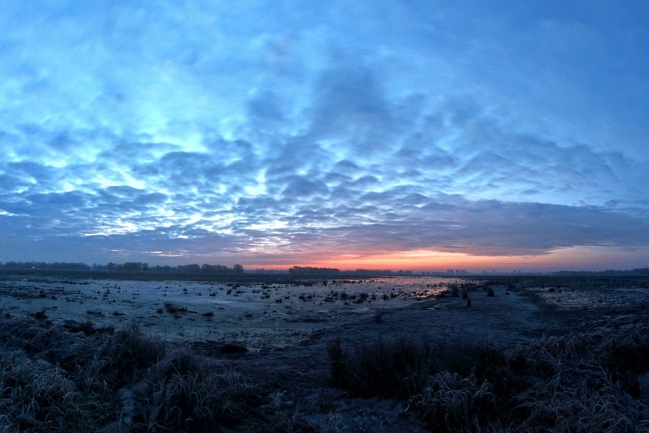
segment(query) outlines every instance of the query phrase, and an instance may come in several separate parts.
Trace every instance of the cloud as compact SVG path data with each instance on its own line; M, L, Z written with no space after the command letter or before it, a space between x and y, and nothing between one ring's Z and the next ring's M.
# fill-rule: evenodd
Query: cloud
M286 179L287 185L282 193L285 198L294 198L299 199L303 197L322 196L329 196L329 191L326 185L320 181L312 181L307 178L300 176L290 176Z
M310 119L309 138L318 141L326 141L337 142L336 150L344 155L356 155L363 154L368 157L380 152L389 151L390 142L394 135L394 130L397 126L391 113L392 106L387 99L376 71L365 66L355 58L339 60L331 69L324 71L314 85L313 113Z
M642 45L593 22L577 21L561 7L542 20L522 6L498 14L472 2L442 7L337 3L307 8L266 3L226 8L203 2L181 2L172 6L102 1L94 4L64 3L25 8L8 5L0 15L5 34L0 62L0 142L0 233L28 254L30 242L40 246L74 245L91 256L93 247L107 258L111 250L143 258L217 254L261 257L270 262L301 259L308 252L429 250L488 255L547 254L559 248L588 245L646 245L649 175L643 150L646 127L635 121L644 113L642 74L648 66L636 58L610 62L618 48L627 55ZM465 13L465 6L482 11L479 18ZM636 28L638 42L647 38L646 30ZM608 42L593 48L592 41Z
M561 248L579 246L649 246L649 221L592 207L581 208L535 203L503 203L494 201L472 202L462 200L458 203L430 202L418 212L412 212L393 219L321 230L315 236L311 234L313 245L331 239L344 240L345 251L358 253L424 250L490 256L538 255L546 254ZM306 239L299 238L303 247ZM362 215L367 216L367 210L363 209Z
M276 123L284 120L283 110L281 106L281 101L279 101L277 95L270 91L265 91L255 96L250 100L248 102L248 110L251 117L270 123Z
M213 136L200 144L201 151L183 151L181 145L148 141L148 137L120 136L84 131L83 137L100 137L103 150L68 158L61 168L34 162L5 162L0 178L5 190L0 202L3 220L29 242L64 236L96 238L103 250L122 249L129 242L133 252L164 251L170 258L177 251L194 251L199 255L211 252L272 255L297 261L307 251L343 249L357 253L426 250L491 256L547 254L559 248L589 245L647 245L648 222L641 212L624 213L630 208L642 209L647 204L637 183L647 176L642 169L619 153L598 153L583 145L562 146L544 137L503 129L501 123L471 103L422 108L409 130L392 139L389 153L378 152L371 162L350 152L346 157L313 141L311 136L291 138L276 148L243 140L228 140ZM37 128L39 140L50 145L59 133ZM611 196L613 189L623 193L614 204L599 202ZM56 144L53 151L66 153Z

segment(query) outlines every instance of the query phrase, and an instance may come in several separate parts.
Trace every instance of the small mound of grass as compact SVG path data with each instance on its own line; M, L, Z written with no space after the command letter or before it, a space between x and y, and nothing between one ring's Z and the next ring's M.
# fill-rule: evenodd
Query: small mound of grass
M137 401L134 422L144 430L149 431L202 432L222 431L223 427L235 424L252 412L251 407L258 405L259 401L256 390L245 381L239 374L220 365L203 359L188 351L181 350L171 353L152 367L136 394Z
M423 419L432 431L470 431L474 429L479 430L481 423L480 417L492 416L497 407L495 395L491 386L487 380L479 383L474 376L464 377L458 374L444 371L428 377L425 387L409 399L409 407Z
M101 354L106 360L103 373L109 376L119 384L124 384L132 381L136 379L141 375L143 370L153 365L163 358L165 351L164 344L152 338L148 338L141 333L137 325L134 324L111 335L101 351Z
M38 320L45 320L49 317L46 314L46 310L44 309L41 310L33 314L35 315L32 316Z

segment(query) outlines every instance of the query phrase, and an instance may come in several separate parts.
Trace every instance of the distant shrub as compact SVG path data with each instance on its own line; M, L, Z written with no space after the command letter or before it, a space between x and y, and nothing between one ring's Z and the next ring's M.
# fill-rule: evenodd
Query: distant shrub
M165 302L164 305L165 309L168 313L173 314L178 312L178 307L173 304L174 303L169 302Z
M35 313L34 314L34 318L35 318L39 320L44 320L48 318L48 317L45 312L47 310L43 309Z

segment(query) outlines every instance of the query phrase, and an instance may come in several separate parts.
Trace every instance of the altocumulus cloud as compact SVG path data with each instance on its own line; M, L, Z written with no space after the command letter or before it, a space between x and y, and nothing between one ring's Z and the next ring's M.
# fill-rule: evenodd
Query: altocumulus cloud
M482 256L543 256L570 247L623 248L636 251L639 265L649 248L648 160L640 151L645 127L634 122L649 100L640 101L636 112L627 103L649 94L640 77L649 67L631 55L649 36L632 20L633 11L615 11L615 20L629 20L635 40L601 25L604 9L580 18L569 5L552 12L521 7L485 12L478 3L464 2L477 16L461 13L460 6L375 5L373 1L308 7L291 2L227 8L200 1L136 5L118 2L62 3L23 8L1 0L0 24L7 30L2 42L0 101L0 237L4 243L1 260L128 260L286 265L309 263L330 257L424 251ZM602 70L637 87L633 94L603 86ZM626 68L623 74L609 64L614 55ZM580 100L580 111L571 117L564 105L572 108ZM602 47L591 47L590 41L610 41ZM594 71L589 62L605 66Z

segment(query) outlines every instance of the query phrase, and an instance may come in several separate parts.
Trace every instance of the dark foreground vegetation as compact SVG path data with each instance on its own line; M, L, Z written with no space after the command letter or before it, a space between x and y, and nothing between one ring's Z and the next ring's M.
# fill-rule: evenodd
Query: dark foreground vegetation
M0 355L0 432L145 432L166 431L183 432L223 431L234 426L245 430L245 423L258 424L264 417L258 409L261 402L260 391L230 367L220 361L199 356L186 349L169 349L161 342L144 336L135 325L117 332L110 328L98 329L88 322L82 324L74 323L58 326L46 321L32 321L27 318L2 321Z
M538 432L640 432L649 430L649 411L640 398L639 377L649 369L649 329L635 325L608 335L590 334L544 337L529 345L505 348L481 342L436 342L426 339L377 340L344 347L339 340L332 340L321 354L323 363L330 364L330 386L345 390L347 397L395 399L403 402L404 416L414 416L429 431ZM135 325L121 330L97 328L90 322L55 324L44 318L0 319L0 432L227 432L351 432L343 426L316 427L302 420L300 412L280 413L270 403L277 390L241 371L228 357L204 357L186 348L173 347L143 335Z
M544 432L631 432L649 431L649 408L637 399L639 392L638 375L647 373L649 354L649 329L633 328L621 335L575 335L556 337L544 337L526 347L517 346L504 350L489 343L443 342L434 344L426 340L418 341L404 338L391 341L380 340L344 350L338 340L332 341L328 348L331 363L333 383L360 397L376 396L402 399L407 402L407 410L416 413L431 431Z

